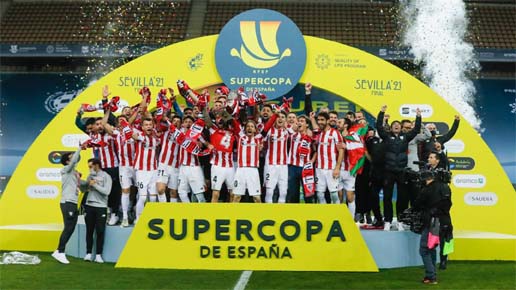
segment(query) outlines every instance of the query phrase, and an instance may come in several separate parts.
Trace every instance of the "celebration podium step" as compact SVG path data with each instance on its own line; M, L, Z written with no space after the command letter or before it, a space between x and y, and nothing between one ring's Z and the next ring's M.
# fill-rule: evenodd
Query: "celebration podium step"
M380 268L396 268L422 265L422 261L419 253L419 245L420 235L407 231L360 230L363 237L379 269ZM122 228L118 225L116 226L106 226L105 240L103 254L104 261L109 262L116 262L121 254L124 247L134 227ZM80 221L77 225L75 230L66 248L66 254L70 256L82 258L86 253L86 228L84 223ZM95 253L95 245L93 251Z

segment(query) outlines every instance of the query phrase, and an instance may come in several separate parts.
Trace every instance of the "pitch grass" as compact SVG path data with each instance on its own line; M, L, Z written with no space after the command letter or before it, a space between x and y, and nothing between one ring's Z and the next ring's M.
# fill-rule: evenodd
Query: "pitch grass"
M0 265L0 289L233 289L239 278L242 271L155 270L133 269L115 269L112 263L99 264L87 262L70 257L71 265L63 265L51 258L49 253L37 253L43 262L38 265ZM447 289L516 289L516 262L451 261L448 270L438 272L439 285L423 285L421 281L424 271L422 267L412 267L397 269L382 270L378 273L302 272L280 272L254 271L246 289L420 289L424 288Z

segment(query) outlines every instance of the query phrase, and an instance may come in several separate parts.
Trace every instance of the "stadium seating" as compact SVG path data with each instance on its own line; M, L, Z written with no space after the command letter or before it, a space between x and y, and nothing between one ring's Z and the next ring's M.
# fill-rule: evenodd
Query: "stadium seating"
M303 3L281 2L276 2L209 2L204 24L204 34L208 35L218 33L225 23L234 16L243 11L257 7L270 9L278 11L290 17L298 26L304 35L316 36L352 45L367 45L372 46L391 45L396 37L396 21L391 10L395 7L390 3L316 3Z
M89 43L158 44L170 44L185 39L191 5L190 1L112 1L20 2L11 3L1 23L0 43L38 44L57 43L78 44ZM217 34L227 21L242 11L258 7L276 10L290 17L299 27L303 34L320 37L356 46L395 46L399 37L397 5L392 1L372 2L294 2L272 1L267 2L249 1L209 1L204 19L202 35ZM516 20L516 5L490 4L488 3L505 3L505 1L469 1L470 27L468 37L476 47L494 49L512 49L516 47L516 35L514 27Z
M96 2L70 1L68 2L13 2L8 9L1 23L0 42L5 43L33 44L44 43L65 43L69 44L82 43L113 43L136 44L152 44L173 43L184 39L190 7L189 2L164 2L144 1Z

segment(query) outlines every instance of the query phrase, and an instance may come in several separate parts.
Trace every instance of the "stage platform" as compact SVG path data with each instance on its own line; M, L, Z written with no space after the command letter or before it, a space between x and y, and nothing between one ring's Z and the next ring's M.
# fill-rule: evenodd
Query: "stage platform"
M362 235L377 264L378 268L396 268L422 265L422 261L419 253L419 245L420 235L407 231L360 230ZM119 226L107 226L105 242L104 246L103 257L106 262L116 262L121 254L122 251L132 232L133 227L123 228ZM75 257L84 257L86 253L86 239L85 241L86 228L84 223L80 220L66 248L66 254Z

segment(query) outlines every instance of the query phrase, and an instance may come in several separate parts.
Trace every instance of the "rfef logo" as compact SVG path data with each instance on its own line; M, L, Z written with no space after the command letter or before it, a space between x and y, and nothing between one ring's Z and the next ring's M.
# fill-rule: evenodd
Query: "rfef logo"
M292 89L298 82L305 69L306 61L306 47L304 39L298 27L289 18L278 12L265 9L253 9L237 15L224 26L218 38L215 53L215 61L218 72L225 84L232 90L242 86L248 92L255 89L267 95L269 99L280 97Z

